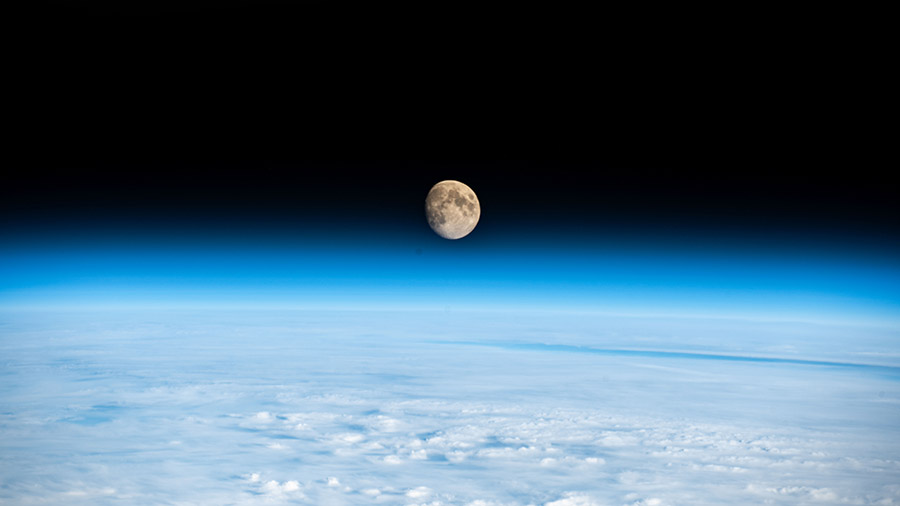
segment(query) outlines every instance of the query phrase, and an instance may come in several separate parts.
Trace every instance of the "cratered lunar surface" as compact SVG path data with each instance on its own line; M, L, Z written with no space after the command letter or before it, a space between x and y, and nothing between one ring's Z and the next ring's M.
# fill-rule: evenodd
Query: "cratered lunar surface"
M425 208L428 224L437 234L446 239L458 239L466 236L474 229L480 218L480 204L473 190L463 183L453 180L446 180L438 183L433 186L426 197Z

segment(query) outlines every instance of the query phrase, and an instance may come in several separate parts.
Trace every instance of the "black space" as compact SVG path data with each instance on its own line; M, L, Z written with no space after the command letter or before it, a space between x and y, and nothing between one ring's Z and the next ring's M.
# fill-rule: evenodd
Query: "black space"
M610 232L709 238L753 237L830 244L856 243L899 252L898 201L889 174L840 136L822 134L837 111L819 107L820 90L804 77L796 54L753 31L739 21L749 13L718 12L714 23L680 7L663 10L486 3L479 4L232 0L224 2L59 2L42 5L15 47L11 153L0 191L1 232L6 239L59 229L115 227L169 229L218 228L236 231L311 221L342 227L370 227L374 223L396 223L398 228L421 225L421 202L431 184L451 177L475 188L487 212L511 230L535 227L559 233Z

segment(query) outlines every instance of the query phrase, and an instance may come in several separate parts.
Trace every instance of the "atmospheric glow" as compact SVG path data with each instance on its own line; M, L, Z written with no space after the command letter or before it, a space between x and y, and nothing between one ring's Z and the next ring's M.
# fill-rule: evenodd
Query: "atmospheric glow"
M213 241L196 244L163 243L102 246L67 245L53 247L38 245L0 250L0 308L172 307L323 308L468 309L508 309L525 308L620 314L751 318L890 325L900 321L900 267L896 262L849 256L739 254L732 252L602 248L557 252L519 251L503 248L466 252L416 248L414 243L362 249L326 243L247 246Z

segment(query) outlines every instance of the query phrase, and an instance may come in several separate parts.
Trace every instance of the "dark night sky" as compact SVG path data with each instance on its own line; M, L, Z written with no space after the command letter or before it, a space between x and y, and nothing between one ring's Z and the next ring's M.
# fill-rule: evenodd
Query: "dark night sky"
M86 2L49 4L37 18L38 30L20 46L22 87L12 144L20 149L0 190L4 240L63 230L272 231L301 226L350 231L385 226L400 234L422 226L421 202L430 185L444 178L461 179L476 190L485 208L480 240L520 240L524 237L615 237L619 239L682 241L873 249L889 255L898 253L898 203L886 174L844 142L818 135L817 117L802 105L817 93L792 80L790 57L768 59L764 69L728 62L749 61L748 46L766 52L762 44L720 37L738 26L693 30L690 12L632 12L486 4L479 7L361 2L231 2Z

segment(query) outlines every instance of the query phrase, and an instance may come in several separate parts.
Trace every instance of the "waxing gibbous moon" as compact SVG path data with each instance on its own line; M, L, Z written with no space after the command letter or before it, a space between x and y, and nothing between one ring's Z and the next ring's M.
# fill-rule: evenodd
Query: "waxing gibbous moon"
M426 197L425 206L426 217L429 225L437 234L446 239L458 239L466 236L474 229L480 218L480 204L473 190L463 183L453 180L446 180L438 183L433 186Z

